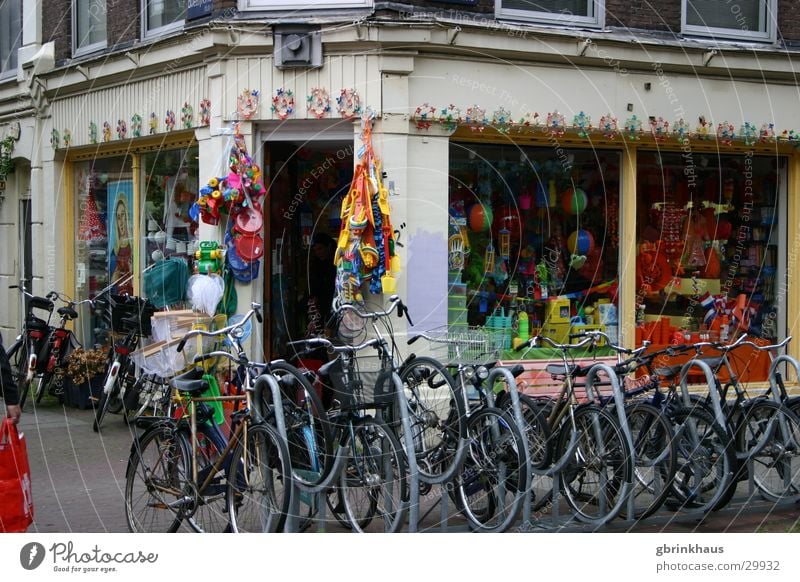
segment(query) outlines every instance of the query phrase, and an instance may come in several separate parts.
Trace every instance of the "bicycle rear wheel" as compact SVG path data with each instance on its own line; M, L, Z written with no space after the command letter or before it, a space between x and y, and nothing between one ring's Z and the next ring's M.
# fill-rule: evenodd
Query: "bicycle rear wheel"
M130 531L147 533L174 532L178 529L183 519L184 511L187 501L185 493L191 478L190 450L186 441L172 426L166 424L152 427L134 441L126 470L125 503L126 520Z
M467 519L471 527L477 531L500 532L507 530L513 523L521 509L524 498L528 467L523 434L508 413L496 408L484 408L472 415L467 423L468 445L467 457L455 483L458 508Z
M451 479L455 471L456 452L460 438L466 437L466 416L461 387L441 363L430 357L415 357L403 366L398 374L403 384L407 401L417 465L422 481L429 484L438 484ZM405 447L405 439L399 414L394 414L394 401L388 413L400 443Z
M753 480L764 498L773 502L793 500L800 498L800 419L788 408L771 401L756 401L752 406L747 407L737 431L737 450L744 455L742 473L753 469Z
M371 418L364 418L352 427L351 435L347 438L348 458L340 477L340 491L344 509L353 531L363 532L376 517L383 531L391 533L399 531L402 526L406 511L407 487L407 467L401 447L394 433L383 423Z
M23 409L29 393L31 381L27 380L29 363L29 345L24 341L17 341L7 353L7 354L18 389L19 395L19 406Z
M628 515L629 504L625 502L620 513L623 518L643 519L651 515L661 507L669 492L669 486L677 466L677 454L671 425L656 406L645 403L636 403L626 407L627 422L631 433L635 456L635 462L633 476L633 516Z
M578 407L574 414L577 443L561 473L561 489L575 516L579 521L597 526L603 525L618 515L630 496L633 473L633 465L629 445L617 420L606 410L593 405ZM557 459L561 458L568 453L572 432L572 424L566 421L560 432Z
M673 424L677 456L677 465L675 474L670 484L670 496L677 502L669 504L672 509L687 509L705 513L718 510L728 503L734 494L736 483L734 477L736 462L734 447L726 430L716 423L713 416L699 406L689 408L685 407L669 412L669 417Z
M289 507L291 486L291 470L287 448L275 429L266 423L248 426L232 452L227 485L227 506L232 531L242 533L252 532L256 533L281 531Z

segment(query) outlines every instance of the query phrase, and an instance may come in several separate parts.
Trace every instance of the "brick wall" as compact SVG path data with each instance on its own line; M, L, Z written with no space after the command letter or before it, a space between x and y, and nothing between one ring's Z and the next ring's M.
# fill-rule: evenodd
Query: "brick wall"
M800 44L800 13L796 0L778 0L778 23L779 31L778 36L781 37L788 43L796 45Z
M60 62L71 57L71 19L69 16L71 13L71 0L50 0L42 9L42 34L43 42L48 42L53 41L55 44L55 56L56 62Z
M652 2L645 0L606 0L606 25L612 27L666 31L671 31L675 33L680 33L681 25L681 0L659 0Z
M106 0L108 17L107 18L107 30L108 46L112 47L120 45L130 45L140 37L141 25L141 3L137 0Z

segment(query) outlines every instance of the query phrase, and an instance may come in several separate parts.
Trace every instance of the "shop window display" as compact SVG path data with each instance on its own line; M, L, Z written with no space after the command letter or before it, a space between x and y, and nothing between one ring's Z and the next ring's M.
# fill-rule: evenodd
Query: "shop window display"
M570 335L585 329L601 329L614 338L618 337L617 298L619 258L619 153L555 147L528 147L452 143L450 151L450 234L449 243L450 275L448 325L450 333L467 333L486 340L487 347L507 359L521 357L514 345L538 333L560 343L570 342ZM552 357L550 349L528 351L527 358Z
M764 156L695 154L689 158L676 153L640 152L637 179L638 202L637 209L637 345L645 338L657 344L688 342L702 339L730 341L743 331L769 342L782 338L785 323L776 295L784 270L780 249L786 242L785 220L779 211L785 203L786 170L784 159ZM762 366L754 360L750 366L751 379L766 378L766 358Z
M130 158L106 158L83 163L77 163L74 168L75 190L75 215L77 219L77 231L75 239L75 296L77 300L93 298L108 287L115 293L133 293L132 275L133 263L132 244L133 222L132 205L133 185ZM77 321L82 328L82 340L85 346L103 342L105 338L104 324L99 316L93 316L86 310Z

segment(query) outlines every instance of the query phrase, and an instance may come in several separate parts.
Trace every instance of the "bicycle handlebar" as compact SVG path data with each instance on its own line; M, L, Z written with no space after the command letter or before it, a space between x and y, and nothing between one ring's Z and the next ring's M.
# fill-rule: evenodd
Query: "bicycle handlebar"
M413 327L413 323L410 317L408 309L403 303L397 294L390 297L391 306L388 310L371 312L362 311L356 306L352 304L343 304L335 305L334 308L337 311L351 311L363 319L378 319L382 317L388 317L397 309L399 318L405 316L409 324Z
M331 341L324 338L309 338L286 343L290 346L300 345L325 347L332 353L344 353L360 351L369 347L374 347L381 344L382 340L378 338L374 338L354 346L336 346Z
M561 350L578 349L596 341L594 337L587 337L576 344L559 344L545 336L535 336L520 344L516 349L516 351L521 351L527 347L538 347L539 342L544 341L554 348Z
M436 343L459 345L468 344L482 345L484 340L476 339L472 340L468 339L462 339L454 340L446 338L439 338L433 337L423 332L421 332L407 340L407 344L411 345L421 338Z
M199 336L212 337L229 336L233 339L237 339L241 337L241 333L237 335L232 334L236 330L243 330L245 323L255 314L260 323L262 321L260 314L261 305L257 303L252 303L251 308L242 320L235 324L216 331L196 330L191 330L184 335L176 348L178 352L182 352L185 345L186 341L192 337Z

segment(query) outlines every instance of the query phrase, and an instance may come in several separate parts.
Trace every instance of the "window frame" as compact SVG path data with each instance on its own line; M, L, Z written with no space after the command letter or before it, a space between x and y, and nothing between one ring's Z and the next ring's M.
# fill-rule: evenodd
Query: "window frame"
M12 0L4 6L9 7L16 7L17 11L16 15L18 20L18 30L20 31L18 36L19 42L15 45L11 44L10 48L11 52L17 52L16 64L13 68L9 68L5 70L0 70L0 81L5 81L15 78L20 65L19 62L18 52L22 44L22 25L23 21L22 10L22 0Z
M524 10L512 8L504 8L502 0L496 0L495 5L495 17L499 20L516 20L533 22L545 24L568 26L578 26L594 28L603 28L605 24L605 0L586 0L587 4L594 10L592 16L578 16L560 17L552 13L532 10Z
M140 0L141 12L141 29L142 39L150 39L165 35L173 32L183 30L186 22L186 18L173 22L169 24L160 26L152 29L148 28L148 0ZM188 12L188 4L187 6L187 14Z
M320 9L332 9L369 8L373 6L374 0L312 0L309 2L300 2L297 0L238 0L237 5L239 12L256 11L313 10Z
M757 0L764 11L765 31L744 30L737 28L729 28L709 27L687 24L689 0L681 0L681 33L690 36L697 36L723 40L742 40L754 42L775 42L777 38L777 0Z
M106 17L106 31L105 38L101 41L80 47L76 44L79 37L78 30L78 23L77 12L78 4L83 0L71 0L72 18L72 55L79 56L92 53L107 48L108 44L108 1L104 0ZM87 0L90 2L93 0Z

